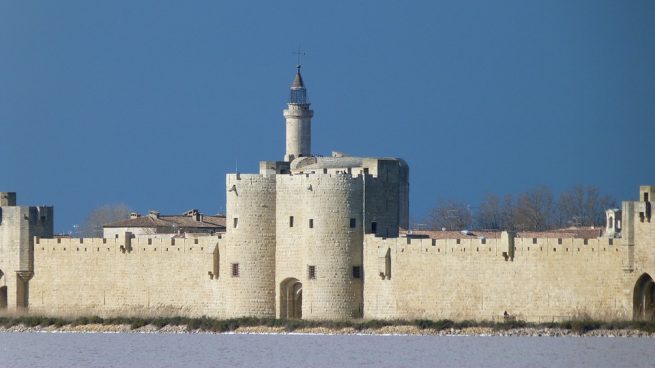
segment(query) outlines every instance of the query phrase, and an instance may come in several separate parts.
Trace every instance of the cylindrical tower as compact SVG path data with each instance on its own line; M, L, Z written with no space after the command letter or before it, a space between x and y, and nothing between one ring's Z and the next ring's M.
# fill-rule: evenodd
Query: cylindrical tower
M331 320L342 320L361 317L362 305L362 279L360 274L362 262L362 180L347 173L317 173L308 175L294 175L278 177L277 196L277 217L276 277L278 289L277 314L278 318L293 318ZM355 266L359 271L354 274Z
M300 71L300 65L297 65L297 72L291 87L290 96L287 109L285 109L283 113L286 120L286 151L284 160L289 162L299 157L306 157L311 155L311 119L313 116L313 112L310 108L310 104L307 97L307 93Z
M226 215L225 256L221 255L221 269L219 273L225 284L225 310L227 317L251 316L256 317L275 317L275 231L276 187L275 176L227 174Z
M362 177L353 177L347 173L310 176L313 190L304 192L305 216L313 221L313 228L305 227L304 238L306 245L304 263L308 266L314 266L314 270L305 270L307 282L303 284L303 319L348 319L361 317L362 305L362 280L353 277L353 267L362 265Z

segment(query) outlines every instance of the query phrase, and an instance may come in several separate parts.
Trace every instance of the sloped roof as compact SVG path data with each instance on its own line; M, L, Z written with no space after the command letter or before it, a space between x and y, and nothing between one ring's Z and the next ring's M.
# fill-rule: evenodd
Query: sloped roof
M225 216L221 215L211 216L205 215L201 215L198 222L195 217L186 215L161 215L159 216L149 215L148 215L120 221L104 225L104 228L130 227L153 228L194 228L215 229L219 231L225 230Z
M417 235L427 236L432 239L474 239L485 238L489 239L500 238L501 231L468 231L464 233L460 231L454 231L420 230L412 230L411 234L408 236Z

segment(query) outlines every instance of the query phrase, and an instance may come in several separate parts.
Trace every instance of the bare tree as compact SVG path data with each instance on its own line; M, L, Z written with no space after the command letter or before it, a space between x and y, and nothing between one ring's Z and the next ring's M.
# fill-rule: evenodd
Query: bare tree
M131 210L125 203L119 203L117 204L106 204L96 208L91 211L82 224L80 228L81 235L85 237L101 237L103 234L103 225L122 220L129 219Z
M559 200L560 224L563 226L597 226L605 224L605 217L604 213L605 209L616 206L616 202L614 198L607 195L601 196L598 188L593 186L584 187L578 185L561 194Z
M472 224L472 216L469 207L462 203L451 201L445 201L447 202L442 202L432 209L425 222L428 227L435 230L440 230L445 228L447 230L457 230L470 229Z
M550 229L556 224L556 208L553 195L549 188L544 186L540 186L520 195L517 201L513 222L517 230L530 231L542 231Z
M495 230L499 230L505 227L503 212L503 208L499 196L487 193L479 206L479 210L475 217L477 228L482 229Z

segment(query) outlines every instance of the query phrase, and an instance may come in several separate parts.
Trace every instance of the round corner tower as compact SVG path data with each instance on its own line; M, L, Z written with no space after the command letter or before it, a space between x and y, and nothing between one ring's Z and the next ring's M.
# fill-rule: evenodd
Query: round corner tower
M286 151L284 160L289 162L299 157L306 157L311 155L311 119L313 115L307 95L307 93L300 71L301 66L298 64L296 74L291 86L290 95L287 108L283 112L286 122Z

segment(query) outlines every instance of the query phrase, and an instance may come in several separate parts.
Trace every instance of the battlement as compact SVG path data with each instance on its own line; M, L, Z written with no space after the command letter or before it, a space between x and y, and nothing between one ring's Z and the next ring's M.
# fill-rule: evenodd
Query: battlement
M35 253L41 253L66 252L72 254L138 254L142 255L153 254L179 254L181 255L193 253L212 253L218 244L220 237L216 236L206 236L208 237L190 238L128 238L124 237L120 238L53 238L45 239L37 237L34 238L34 245Z
M397 254L431 254L454 255L458 256L467 255L474 257L500 257L512 262L516 257L539 256L560 256L564 255L577 256L603 255L612 256L622 255L621 245L618 239L602 237L589 239L568 237L558 238L528 238L524 237L476 238L459 238L437 239L427 237L415 238L411 237L383 238L372 235L366 235L365 243L383 249L390 248Z

